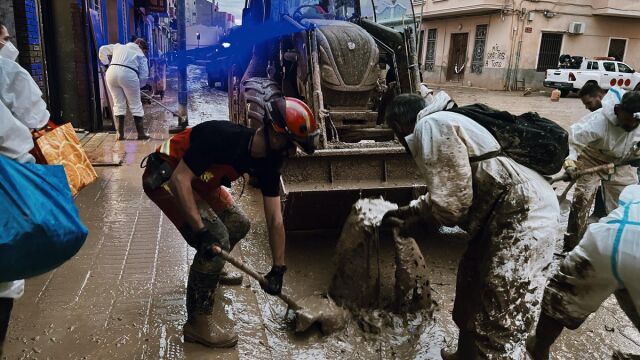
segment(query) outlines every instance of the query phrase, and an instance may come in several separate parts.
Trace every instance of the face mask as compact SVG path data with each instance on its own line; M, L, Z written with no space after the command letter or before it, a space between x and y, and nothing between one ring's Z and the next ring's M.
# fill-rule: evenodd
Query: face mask
M19 54L19 50L9 41L8 40L0 50L0 56L10 60L15 61Z

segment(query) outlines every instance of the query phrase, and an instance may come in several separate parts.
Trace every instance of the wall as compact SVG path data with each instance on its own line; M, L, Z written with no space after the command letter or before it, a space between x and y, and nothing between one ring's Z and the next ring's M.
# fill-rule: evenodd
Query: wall
M206 0L196 0L195 6L196 16L195 24L209 26L213 25L212 24L213 3Z
M512 87L516 85L516 79L528 87L541 88L545 73L536 70L542 32L564 33L561 53L590 57L608 55L610 37L628 38L624 61L633 67L640 68L640 19L615 16L592 15L595 10L590 2L574 0L567 0L554 4L550 1L542 2L533 2L520 0L514 2L516 11L498 12L485 15L453 15L438 19L426 18L420 28L425 30L424 46L426 50L427 29L438 28L434 72L422 72L426 82L445 83L449 55L451 34L467 32L469 36L467 51L468 60L463 83L471 81L472 85L492 89L505 89L510 79ZM485 66L481 74L470 74L470 69L475 36L475 26L481 24L489 24L485 52ZM484 2L470 0L453 2L449 0L437 2L441 12L445 4L457 8ZM570 22L585 22L586 32L580 35L567 34ZM628 8L640 10L640 1L625 3ZM490 61L493 56L501 57L498 62ZM528 12L533 14L530 22ZM424 64L424 57L420 62Z
M423 71L423 79L428 83L446 83L446 75L449 62L451 35L458 33L468 33L467 54L467 62L465 66L463 81L465 85L470 81L473 86L479 86L494 89L502 89L509 59L511 18L506 16L503 20L499 14L437 20L429 20L423 23L423 29L425 29L424 48L423 56L426 56L427 29L437 28L436 50L434 72ZM488 24L488 28L484 56L484 65L480 74L471 73L471 62L474 50L476 25ZM426 61L422 58L421 65Z
M82 10L77 1L73 0L56 0L50 2L50 14L46 14L53 19L51 32L55 35L48 38L53 42L48 45L55 49L54 55L56 66L55 70L56 82L51 84L51 89L57 93L60 105L60 113L55 115L60 117L64 121L71 121L75 127L93 130L95 125L93 112L95 104L91 75L88 71L87 47L84 36L86 30Z

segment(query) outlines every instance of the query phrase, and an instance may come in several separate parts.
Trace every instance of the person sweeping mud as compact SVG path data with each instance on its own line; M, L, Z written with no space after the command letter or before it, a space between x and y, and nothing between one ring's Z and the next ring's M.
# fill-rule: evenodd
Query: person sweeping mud
M403 220L419 217L432 226L459 226L468 232L471 240L459 266L453 317L460 330L457 352L443 352L443 359L525 359L525 341L537 318L559 228L559 207L554 190L543 177L534 171L501 154L501 146L488 130L470 118L447 110L457 106L445 92L439 92L427 107L423 97L411 94L398 95L387 110L386 120L408 152L412 155L423 175L429 192L408 206L387 212L385 222L393 218Z
M620 195L619 207L599 222L590 225L581 241L567 256L561 263L557 273L553 275L545 292L543 300L542 311L535 335L528 340L527 347L534 360L548 360L550 348L565 327L573 330L579 328L589 315L595 312L611 294L615 294L619 304L637 329L640 330L640 283L637 279L640 269L640 186L632 185L625 188ZM639 359L640 356L625 357L618 353L612 359L625 358Z
M602 108L589 114L581 121L571 126L570 137L570 153L564 164L565 170L576 182L576 186L569 216L567 231L564 241L564 251L570 251L575 247L584 234L591 209L599 183L602 182L603 195L607 214L616 208L619 195L626 186L639 183L636 169L631 166L618 166L613 174L598 173L582 176L576 179L574 175L579 169L584 169L610 163L617 163L631 157L632 148L640 139L640 131L638 127L640 120L640 92L631 92L625 93L622 89L612 88L602 101Z
M100 47L99 52L99 59L103 64L108 66L106 73L107 86L114 102L113 108L118 134L118 140L125 140L124 125L126 111L128 106L133 116L139 140L146 140L150 138L145 132L143 123L144 111L141 99L140 89L147 84L149 72L147 61L148 45L144 39L138 38L133 42L125 44L113 44Z
M220 318L226 316L221 303L214 311L214 293L218 284L225 261L214 253L214 245L229 251L248 233L250 221L234 203L232 197L222 186L228 186L246 172L257 179L262 193L273 263L271 270L265 277L267 281L262 288L274 296L281 292L283 277L286 270L285 261L285 235L279 194L280 168L284 158L296 152L296 145L308 153L312 153L317 145L318 133L317 124L309 108L299 100L291 98L282 98L268 104L263 126L256 131L227 121L207 121L173 136L147 157L143 181L144 191L173 223L190 246L194 247L197 251L189 272L186 303L188 317L183 329L185 341L200 343L210 347L233 347L237 342L237 335L231 330L224 329L210 317L215 311ZM199 212L198 202L203 203L207 209L204 213Z

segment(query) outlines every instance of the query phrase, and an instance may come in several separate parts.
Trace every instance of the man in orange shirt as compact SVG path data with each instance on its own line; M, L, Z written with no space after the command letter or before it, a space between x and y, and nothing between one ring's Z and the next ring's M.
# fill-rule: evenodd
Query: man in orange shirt
M229 251L245 236L249 229L249 220L234 203L231 196L222 185L229 187L232 181L247 173L256 178L263 195L264 209L273 261L272 269L265 277L268 283L262 288L269 294L276 295L281 292L283 276L286 270L285 261L285 234L279 194L280 188L280 170L283 160L296 152L296 146L309 154L314 151L319 135L318 126L309 108L302 101L292 98L282 98L267 104L262 128L255 130L225 121L208 121L173 136L148 157L143 182L145 192L162 210L178 229L190 246L194 247L197 251L190 269L187 287L187 310L188 318L183 330L185 341L196 342L212 347L233 347L237 342L237 336L233 331L226 330L209 320L214 311L213 295L219 281L225 261L214 252L213 245ZM203 211L198 209L197 200L202 200L208 209ZM214 310L224 316L224 310L220 307Z

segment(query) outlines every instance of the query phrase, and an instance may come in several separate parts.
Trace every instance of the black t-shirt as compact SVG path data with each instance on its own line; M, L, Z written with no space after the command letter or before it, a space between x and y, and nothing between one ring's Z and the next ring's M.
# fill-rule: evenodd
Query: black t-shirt
M190 136L190 145L183 158L184 162L196 176L200 176L210 167L214 165L230 165L240 174L248 173L257 178L263 195L271 197L279 196L280 169L283 161L282 157L274 155L266 158L255 159L250 156L249 145L256 131L228 121L207 121L193 127Z

